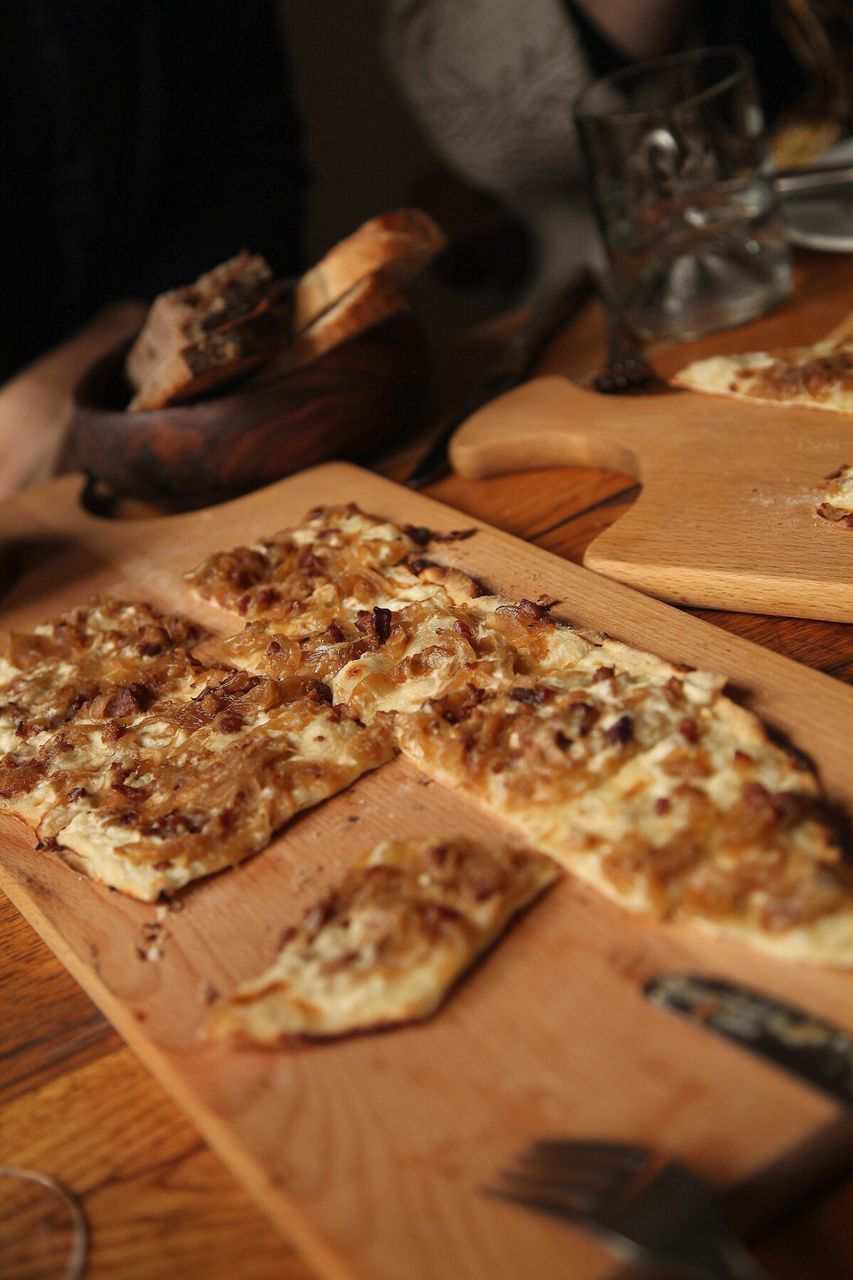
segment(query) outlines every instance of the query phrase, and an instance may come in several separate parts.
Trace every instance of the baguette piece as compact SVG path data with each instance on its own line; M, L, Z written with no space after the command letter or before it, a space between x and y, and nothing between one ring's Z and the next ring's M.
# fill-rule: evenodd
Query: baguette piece
M293 333L299 335L366 278L380 272L389 284L402 288L419 273L447 244L442 231L429 215L419 209L399 209L369 219L354 232L331 248L323 258L300 278L294 288Z
M251 311L177 349L166 350L128 406L131 411L155 409L190 401L267 361L281 346L289 330L290 308L266 297Z
M160 295L152 305L145 324L126 358L125 373L136 393L129 407L134 410L153 409L191 399L263 360L277 347L289 331L290 307L280 299L280 287L264 257L243 251L190 284Z
M173 289L158 296L149 310L144 326L127 355L125 369L128 381L138 392L167 351L181 347L213 326L208 323L211 313L221 306L220 322L251 310L260 301L273 277L271 269L263 258L245 250L199 277L194 284ZM218 300L232 297L236 293L241 293L245 300L241 308L233 300L227 310ZM196 333L192 332L193 321L198 317L201 326Z
M381 273L367 276L346 293L307 328L301 331L270 360L264 363L247 382L249 386L264 385L318 359L336 347L356 337L396 314L409 309L409 303L403 291Z

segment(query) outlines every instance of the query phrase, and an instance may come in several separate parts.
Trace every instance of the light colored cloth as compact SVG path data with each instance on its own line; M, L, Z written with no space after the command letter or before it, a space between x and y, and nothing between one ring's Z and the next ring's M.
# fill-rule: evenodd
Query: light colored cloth
M572 118L572 102L593 77L583 46L560 0L386 0L385 39L389 64L437 154L466 181L500 198L531 232L536 260L533 290L561 283L579 263L599 257L598 239L587 203L581 158Z

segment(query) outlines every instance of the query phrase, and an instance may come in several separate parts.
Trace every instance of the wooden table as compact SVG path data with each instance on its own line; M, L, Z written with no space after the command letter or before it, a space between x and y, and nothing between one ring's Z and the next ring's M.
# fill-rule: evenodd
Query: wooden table
M90 1280L195 1277L249 1280L309 1280L311 1273L262 1215L41 941L4 898L0 902L0 1162L48 1171L72 1187L83 1202L91 1227ZM629 478L594 469L567 468L474 482L450 475L427 490L432 496L572 560L579 560L588 541L630 504L637 490ZM749 327L671 351L661 348L652 353L663 374L699 354L813 340L853 309L853 258L805 254L798 262L796 300ZM853 1173L777 1224L757 1245L758 1257L777 1280L840 1280L853 1274ZM34 1280L61 1275L66 1241L53 1200L24 1185L0 1179L0 1274L7 1280ZM853 626L704 610L705 619L847 682L853 681ZM595 367L602 350L603 318L592 303L557 337L542 362L542 371L581 375ZM418 439L380 468L399 477L425 443Z

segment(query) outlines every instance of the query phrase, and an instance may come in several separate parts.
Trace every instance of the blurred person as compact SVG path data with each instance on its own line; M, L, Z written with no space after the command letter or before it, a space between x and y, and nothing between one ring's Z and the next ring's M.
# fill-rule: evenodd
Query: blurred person
M562 282L579 264L597 260L600 250L585 191L582 160L572 120L572 102L593 80L629 64L698 45L739 44L753 52L759 89L768 122L775 122L806 98L807 114L833 116L835 133L818 135L827 142L853 127L848 86L853 75L853 4L846 0L616 0L385 0L385 42L389 65L437 154L462 181L500 200L509 215L528 231L531 265L524 282L527 292Z
M5 52L0 111L6 162L0 253L4 291L0 341L0 495L50 475L64 444L73 386L90 363L138 330L149 302L162 290L185 284L244 247L265 255L279 275L295 274L302 266L301 239L305 177L275 8L269 0L191 0L27 0L4 10Z

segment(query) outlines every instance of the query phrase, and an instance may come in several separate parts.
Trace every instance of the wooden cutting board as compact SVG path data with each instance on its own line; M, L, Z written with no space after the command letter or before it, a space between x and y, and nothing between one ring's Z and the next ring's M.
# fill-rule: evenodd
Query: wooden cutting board
M853 531L815 517L823 479L840 465L853 462L853 417L820 410L765 406L670 389L628 396L603 396L557 376L533 380L482 407L462 426L451 444L452 465L463 477L477 478L509 471L570 464L597 465L627 473L643 483L638 501L589 546L583 561L590 568L665 599L684 604L849 622L853 621Z
M161 961L139 959L143 928L158 912L91 883L48 855L38 853L13 820L3 823L0 884L241 1180L322 1276L405 1280L585 1280L612 1275L615 1264L588 1236L483 1195L482 1188L535 1135L608 1136L656 1143L682 1156L756 1213L785 1203L797 1178L808 1181L830 1157L851 1155L851 1123L832 1102L728 1043L645 1004L641 981L656 970L682 968L740 979L831 1017L853 1031L853 975L778 963L687 929L646 925L566 879L524 917L426 1025L275 1052L241 1051L206 1044L200 1036L210 984L222 993L272 960L280 934L363 848L392 833L467 833L506 839L505 827L397 760L296 822L267 850L242 866L191 887L166 918ZM64 477L0 510L3 627L26 627L106 587L196 613L177 575L212 549L252 539L302 517L314 503L354 499L370 510L445 531L474 524L454 511L349 465L330 464L221 507L167 519L113 522L89 515L78 506L79 478ZM852 689L482 525L475 537L442 547L442 555L507 594L557 597L559 614L673 658L725 670L755 708L817 759L831 796L853 810Z

